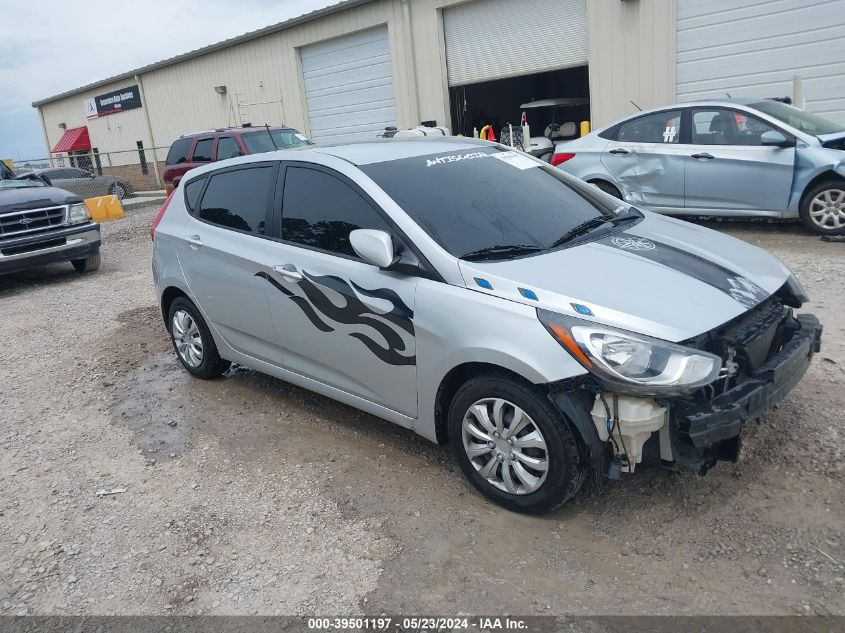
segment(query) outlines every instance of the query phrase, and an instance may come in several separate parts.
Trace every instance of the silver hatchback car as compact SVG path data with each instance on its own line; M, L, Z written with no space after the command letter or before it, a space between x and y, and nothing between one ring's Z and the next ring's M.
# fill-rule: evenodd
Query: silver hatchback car
M820 343L821 328L814 316L792 314L806 300L800 285L783 264L767 252L722 234L634 208L536 159L499 145L468 139L418 139L289 150L228 160L190 171L168 199L153 223L153 273L163 317L179 361L194 376L207 379L222 375L232 361L311 389L410 429L435 442L450 443L461 470L481 492L510 510L547 512L573 496L586 479L616 478L650 458L703 474L719 460L737 459L743 426L782 398L801 379Z
M758 216L777 218L798 218L819 234L836 235L845 233L845 126L775 100L733 100L704 101L666 106L633 115L572 142L558 144L551 162L565 171L594 184L613 195L655 211L671 215Z

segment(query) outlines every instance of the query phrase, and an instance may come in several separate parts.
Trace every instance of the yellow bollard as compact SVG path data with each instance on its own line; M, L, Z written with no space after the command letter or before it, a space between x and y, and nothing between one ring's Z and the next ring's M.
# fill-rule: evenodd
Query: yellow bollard
M590 133L590 121L582 121L580 124L580 135L581 137L585 136Z
M85 199L84 202L91 216L92 220L99 223L102 222L123 218L125 214L120 200L114 195L105 195L107 196L94 197Z

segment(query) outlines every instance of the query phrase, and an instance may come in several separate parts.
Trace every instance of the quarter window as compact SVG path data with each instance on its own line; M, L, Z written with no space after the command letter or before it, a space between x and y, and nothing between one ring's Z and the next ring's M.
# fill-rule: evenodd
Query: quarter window
M203 139L198 141L194 149L193 156L193 162L211 162L212 145L213 139L208 139Z
M762 146L761 137L763 133L777 130L772 126L757 118L741 112L719 108L694 110L692 117L693 124L692 128L693 143L700 145L729 145Z
M167 166L186 162L189 150L192 142L192 138L182 138L175 141L169 151L165 162Z
M263 166L222 172L212 175L203 196L198 215L200 219L229 229L261 235L265 234L267 210L271 194L274 188L276 168L271 166Z
M665 111L636 118L621 125L619 129L618 141L623 142L653 143L676 144L680 142L681 111Z
M284 205L282 225L282 238L286 241L347 256L357 257L350 243L349 235L351 231L362 228L375 229L391 232L389 224L360 194L340 179L321 171L306 168L290 167L286 171L284 191Z
M191 211L195 210L203 186L205 182L205 178L200 178L191 181L185 185L185 197L187 206Z

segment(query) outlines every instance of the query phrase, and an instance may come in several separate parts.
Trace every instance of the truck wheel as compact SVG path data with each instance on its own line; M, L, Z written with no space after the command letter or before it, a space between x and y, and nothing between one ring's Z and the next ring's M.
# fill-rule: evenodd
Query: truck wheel
M214 341L204 320L199 311L191 301L184 297L179 297L173 301L170 307L168 319L168 328L173 346L177 356L185 369L194 376L203 379L215 378L221 375L229 368L231 363L220 357Z
M502 374L491 373L470 379L458 390L451 404L448 417L449 440L455 457L463 472L476 488L491 500L512 511L534 514L549 512L560 506L576 494L585 479L585 473L581 467L579 446L568 425L541 390Z
M76 270L81 273L95 271L99 269L101 261L100 252L90 256L88 258L71 260L72 264Z
M820 235L838 235L845 234L845 181L837 180L829 180L820 183L804 193L799 210L800 216L805 225Z

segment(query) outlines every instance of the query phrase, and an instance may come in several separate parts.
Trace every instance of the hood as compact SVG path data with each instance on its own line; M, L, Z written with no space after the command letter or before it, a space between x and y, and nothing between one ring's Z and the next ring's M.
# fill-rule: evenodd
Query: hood
M840 150L845 150L845 129L839 132L828 134L818 135L817 137L821 143L826 148Z
M65 190L53 187L28 187L17 189L0 189L0 214L8 212L82 202L82 198Z
M518 302L674 342L682 341L712 329L746 312L782 287L791 274L787 267L766 251L715 231L644 211L645 219L636 225L608 233L594 241L541 255L500 262L459 262L468 288ZM483 289L473 280L477 277L487 280L493 289ZM534 292L536 300L524 297L520 289ZM584 307L576 311L574 303Z

